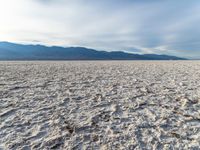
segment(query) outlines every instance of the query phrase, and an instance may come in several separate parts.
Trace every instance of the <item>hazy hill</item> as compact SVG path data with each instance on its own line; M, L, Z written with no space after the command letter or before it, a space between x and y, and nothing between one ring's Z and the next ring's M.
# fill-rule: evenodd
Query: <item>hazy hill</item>
M184 60L184 58L180 58L178 57L165 55L147 54L142 55L136 54L127 53L119 51L111 52L103 51L99 51L82 47L61 47L55 46L49 47L41 45L25 45L6 42L0 42L0 60Z

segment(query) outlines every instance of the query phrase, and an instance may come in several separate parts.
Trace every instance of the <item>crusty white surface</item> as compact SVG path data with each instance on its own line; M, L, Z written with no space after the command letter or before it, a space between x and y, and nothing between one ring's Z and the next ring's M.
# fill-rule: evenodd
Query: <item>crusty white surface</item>
M200 145L200 61L97 61L45 62L43 62L0 62L0 149L95 149L174 149L199 149Z

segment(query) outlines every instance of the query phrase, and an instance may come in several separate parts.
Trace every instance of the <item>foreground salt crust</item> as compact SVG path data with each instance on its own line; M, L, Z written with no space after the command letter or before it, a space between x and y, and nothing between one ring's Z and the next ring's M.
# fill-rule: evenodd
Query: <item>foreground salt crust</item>
M0 62L0 149L106 149L199 149L200 143L200 62L196 61L129 61L87 62L84 61L80 62Z

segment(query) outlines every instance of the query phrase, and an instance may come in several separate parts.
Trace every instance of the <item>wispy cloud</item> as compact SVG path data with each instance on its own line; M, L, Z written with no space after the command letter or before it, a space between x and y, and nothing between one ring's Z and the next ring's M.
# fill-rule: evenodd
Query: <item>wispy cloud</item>
M200 32L199 28L200 20L200 0L195 0L191 1L185 0L180 1L168 0L163 1L157 0L102 0L100 1L88 0L19 0L15 1L11 0L0 0L0 22L1 26L0 31L0 40L7 41L32 43L36 41L42 43L50 45L75 46L84 46L98 49L115 50L121 50L140 53L158 53L175 55L193 58L197 57L200 58L199 43Z

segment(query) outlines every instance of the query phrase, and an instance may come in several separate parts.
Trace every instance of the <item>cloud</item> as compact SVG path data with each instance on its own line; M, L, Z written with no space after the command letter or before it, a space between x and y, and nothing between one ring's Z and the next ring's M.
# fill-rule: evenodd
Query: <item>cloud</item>
M198 25L200 24L200 1L196 0L191 1L185 0L180 2L171 0L159 1L161 0L102 0L100 1L86 0L20 0L16 1L10 0L0 0L0 22L1 26L0 31L0 40L7 41L32 43L36 41L48 45L77 46L84 46L101 50L121 50L140 53L154 53L175 55L193 58L200 57L199 46L199 40L200 33Z

